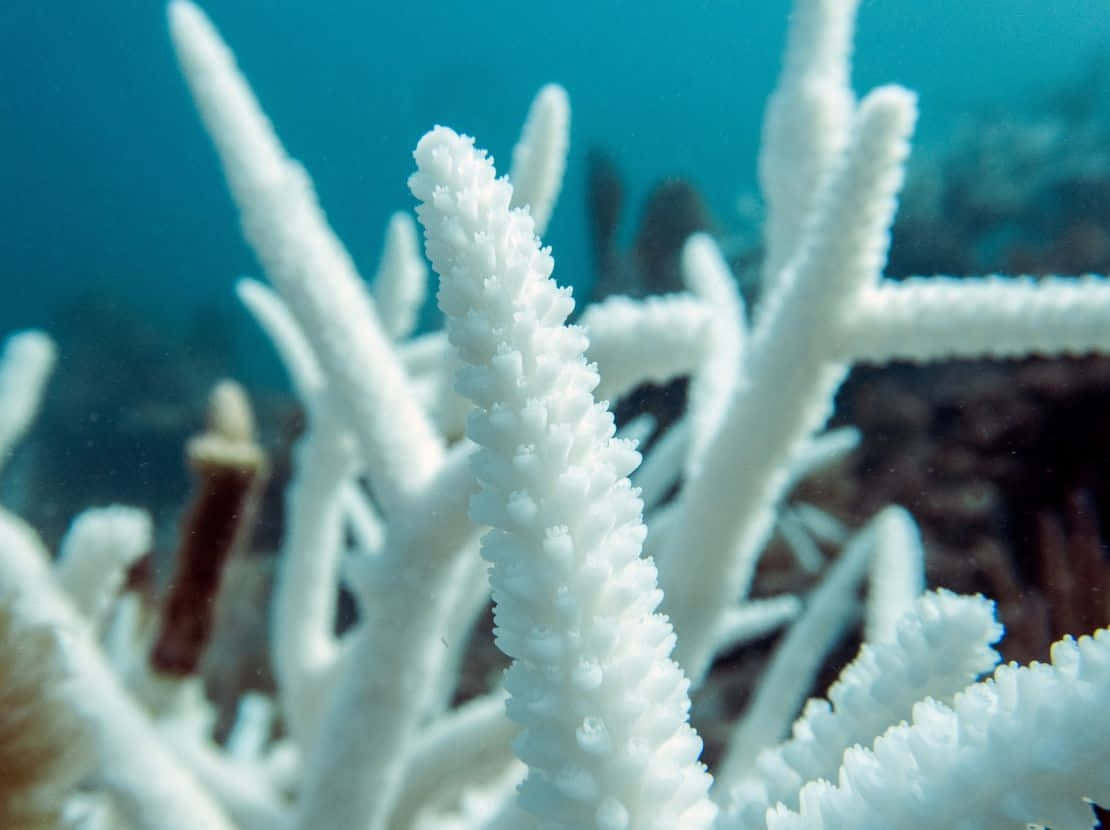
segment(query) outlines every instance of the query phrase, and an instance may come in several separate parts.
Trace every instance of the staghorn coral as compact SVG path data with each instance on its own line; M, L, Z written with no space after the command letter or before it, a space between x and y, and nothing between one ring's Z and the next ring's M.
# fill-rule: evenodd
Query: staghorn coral
M122 596L101 643L65 594L42 548L23 539L14 520L0 522L0 576L34 601L19 605L31 620L58 621L76 633L74 710L98 733L88 787L105 792L135 830L196 826L208 828L692 828L978 825L1037 822L1063 828L1092 826L1088 800L1109 798L1110 739L1105 718L1110 641L1105 632L1055 646L1052 666L1001 667L988 682L971 682L991 666L997 629L986 601L919 593L921 553L905 511L886 509L850 541L811 596L748 601L752 573L789 489L839 442L821 434L837 389L852 363L965 355L1085 352L1110 349L1110 285L1103 279L922 278L895 286L882 279L886 244L915 113L911 93L885 86L856 102L846 83L855 4L849 0L799 0L792 23L785 69L769 108L761 172L770 210L761 306L750 322L720 256L704 236L688 241L682 262L688 295L604 303L568 328L572 299L550 279L554 260L536 236L531 202L545 220L564 162L566 120L550 87L532 111L508 182L471 140L437 127L420 142L412 178L449 332L408 339L412 234L397 233L377 279L399 283L378 294L398 300L378 309L325 220L306 173L284 150L213 26L188 0L170 4L170 32L191 91L219 154L247 236L276 290L244 280L239 293L280 349L309 417L298 447L273 613L277 700L246 699L224 746L212 741L212 709L191 683L149 712L136 701L128 663L134 603ZM699 761L700 741L687 722L689 707L718 652L797 615L712 781ZM676 499L644 504L628 476L641 460L630 441L617 436L598 387L615 398L660 370L662 342L667 374L694 373L691 408L636 474L645 495L681 479ZM489 582L476 539L488 523L481 554L492 562L497 638L515 664L487 693L459 706L451 705L466 634L485 606ZM870 569L866 648L823 705L810 703L790 742L777 748L826 648L855 618L857 582ZM339 580L351 586L361 607L358 624L341 636L334 629ZM656 351L636 341L650 325ZM869 749L844 747L886 732ZM947 661L956 645L967 647L967 660ZM451 380L477 407L451 396ZM837 786L818 780L840 766Z

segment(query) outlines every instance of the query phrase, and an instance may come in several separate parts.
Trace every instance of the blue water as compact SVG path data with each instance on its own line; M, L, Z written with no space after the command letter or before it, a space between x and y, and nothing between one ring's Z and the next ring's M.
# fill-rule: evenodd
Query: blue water
M591 280L583 208L583 155L591 145L609 149L629 179L629 210L636 213L641 195L663 174L691 177L727 223L738 195L752 190L761 108L777 71L788 5L780 0L737 2L570 2L557 14L553 4L428 2L414 3L211 0L202 4L234 51L286 145L313 174L323 205L365 276L373 274L387 214L412 205L405 187L415 140L435 122L470 132L500 160L506 160L533 91L551 79L567 86L573 105L573 147L565 189L546 240L555 246L559 280L581 286ZM184 320L203 304L234 310L232 320L250 326L235 308L231 288L235 276L259 271L244 245L215 160L175 66L161 4L152 0L54 3L10 0L0 6L0 280L0 330L49 323L52 311L84 291L119 296L161 319ZM860 13L855 81L861 90L888 80L904 83L920 92L922 136L943 136L964 114L984 107L1020 110L1027 95L1075 76L1110 42L1110 7L1102 0L864 0Z

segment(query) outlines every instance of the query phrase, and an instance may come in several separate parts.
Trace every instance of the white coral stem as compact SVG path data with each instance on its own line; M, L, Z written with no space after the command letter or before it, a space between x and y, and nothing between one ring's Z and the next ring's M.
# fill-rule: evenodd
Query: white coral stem
M626 477L639 461L635 451L615 437L612 416L590 396L598 377L583 355L586 342L579 329L563 326L573 304L549 277L554 262L539 246L528 212L510 210L511 187L495 177L491 161L473 148L472 141L441 127L425 135L416 149L418 171L409 179L426 235L426 250L441 278L440 304L447 317L449 335L468 367L459 373L459 389L476 403L467 434L480 446L474 469L482 488L470 506L473 519L495 527L483 540L483 555L491 562L498 645L515 660L506 678L510 716L523 727L514 749L530 768L520 792L522 806L554 828L708 828L715 811L705 795L709 779L697 761L701 743L687 723L686 681L668 656L674 641L669 624L652 611L660 599L653 566L638 556L645 533L640 517L641 506Z
M705 449L701 475L688 482L680 498L673 543L688 553L668 554L662 575L667 609L681 634L677 656L696 683L703 677L713 654L714 632L721 614L746 592L755 561L774 522L774 506L789 481L789 462L828 418L834 393L846 373L846 365L828 359L838 317L870 285L878 281L915 110L911 94L889 86L873 92L862 104L844 157L826 181L802 251L762 307L749 342L747 371L730 401L720 428Z
M552 83L544 86L537 94L529 110L521 136L513 151L511 170L509 176L513 186L513 207L528 207L533 219L536 234L541 237L546 229L562 186L569 146L570 116L570 103L566 90L560 85Z
M169 8L170 31L180 64L202 118L219 153L231 193L239 209L246 238L308 338L361 449L365 468L387 512L428 483L443 463L443 443L420 408L404 369L379 321L369 295L351 259L327 223L305 170L287 155L235 63L233 56L202 12L187 0L173 0Z
M921 277L899 282L885 282L863 295L860 305L843 321L844 336L838 342L837 352L844 358L862 362L911 361L983 357L1001 358L1037 354L1045 355L1078 354L1110 350L1110 281L1103 277L994 277L975 278Z
M56 360L56 348L52 340L44 333L32 329L11 335L5 342L3 354L0 358L0 471L8 459L15 445L28 429L36 414L48 379Z

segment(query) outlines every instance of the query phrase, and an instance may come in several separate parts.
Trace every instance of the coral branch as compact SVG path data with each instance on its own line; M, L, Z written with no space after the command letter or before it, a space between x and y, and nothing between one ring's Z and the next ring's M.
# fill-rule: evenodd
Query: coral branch
M482 555L491 562L498 646L515 660L506 678L510 717L523 727L514 749L530 768L520 793L521 805L552 828L708 828L716 811L706 797L709 778L697 760L702 744L688 724L687 682L669 656L675 638L665 619L652 613L660 598L652 564L638 557L645 532L640 516L641 505L626 477L640 460L630 446L615 438L612 416L590 396L599 378L582 356L587 342L578 329L563 326L573 302L549 277L554 263L537 239L528 213L510 210L511 187L495 177L492 162L468 140L441 126L426 135L416 148L417 172L409 179L426 235L426 249L442 281L438 300L448 319L448 334L468 367L459 373L459 387L477 406L467 434L481 447L473 462L482 489L471 504L471 517L496 528L483 538Z

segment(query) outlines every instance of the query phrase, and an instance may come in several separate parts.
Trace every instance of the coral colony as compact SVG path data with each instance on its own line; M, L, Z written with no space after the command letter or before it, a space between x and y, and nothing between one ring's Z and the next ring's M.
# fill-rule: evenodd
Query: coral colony
M922 590L922 554L910 515L892 505L846 542L837 558L810 595L748 600L755 566L791 485L846 444L845 433L822 433L837 388L855 362L1110 352L1110 282L1100 278L926 277L888 283L881 272L916 110L912 92L890 85L855 100L848 83L855 0L796 0L782 74L767 106L759 171L767 212L761 302L749 314L712 239L695 234L683 249L686 292L639 300L613 296L568 327L571 293L553 282L554 256L539 240L558 195L567 150L569 109L565 91L550 85L535 100L506 178L472 139L438 126L418 141L410 184L447 331L411 336L427 276L411 218L394 218L378 278L368 291L318 205L308 175L284 150L212 24L189 0L172 0L168 19L178 58L269 286L243 279L237 292L279 350L308 416L308 429L298 443L271 621L277 696L245 695L229 735L213 741L213 711L193 673L209 622L181 623L183 594L154 622L123 574L150 545L150 521L136 508L93 508L76 519L56 558L18 516L0 512L0 822L5 826L217 830L396 828L920 828L1093 827L1092 803L1110 804L1110 632L1057 642L1050 665L996 666L1000 629L988 598ZM230 384L214 392L211 430L195 444L198 491L193 518L215 509L221 530L178 564L183 590L213 582L203 558L225 559L240 537L214 491L247 513L264 466L241 391ZM707 770L688 712L717 653L785 624L789 626L722 758ZM29 332L9 337L0 370L0 460L30 423L54 356L49 338ZM692 375L689 409L642 462L635 441L616 432L607 404L642 382ZM496 643L513 664L487 693L453 705L466 636L493 593ZM811 700L790 729L829 646L857 614L857 585L866 578L865 645L822 700ZM339 637L333 627L340 581L358 597L358 624Z

